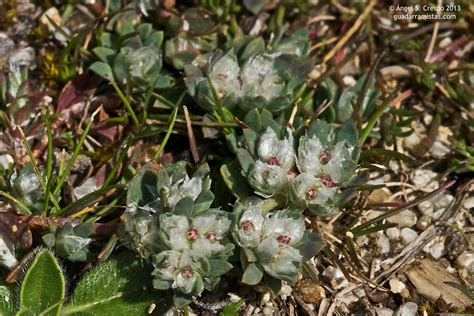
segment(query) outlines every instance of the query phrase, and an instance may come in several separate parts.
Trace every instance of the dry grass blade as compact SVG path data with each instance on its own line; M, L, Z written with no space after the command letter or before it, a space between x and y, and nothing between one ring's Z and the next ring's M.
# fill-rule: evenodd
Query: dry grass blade
M190 117L189 112L186 106L183 105L183 108L186 122L188 137L191 150L193 158L195 162L196 163L200 161L200 158L195 139L192 127L192 123Z
M323 59L323 63L325 63L331 59L336 53L340 48L342 48L358 29L359 29L363 22L370 13L377 2L377 0L371 0L368 5L352 26L347 32L337 43L325 56Z

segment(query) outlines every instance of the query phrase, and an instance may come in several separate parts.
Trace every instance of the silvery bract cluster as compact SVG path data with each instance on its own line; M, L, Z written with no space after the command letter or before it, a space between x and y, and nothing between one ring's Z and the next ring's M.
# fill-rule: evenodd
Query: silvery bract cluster
M156 289L174 289L182 295L199 296L204 288L210 290L217 284L220 276L232 267L226 260L231 253L234 245L230 243L226 237L229 231L231 222L227 212L213 209L196 216L188 217L171 213L163 213L160 217L160 236L166 250L152 256L151 261L155 268L153 274L155 278L153 282Z
M255 144L248 144L255 141L247 139L247 149L239 149L238 156L244 173L250 185L255 189L257 194L266 197L277 195L284 195L293 208L304 209L308 208L318 214L326 214L333 210L338 203L338 188L351 179L355 174L358 158L357 131L352 123L346 123L338 129L322 121L316 121L295 143L293 134L289 129L281 138L273 128L268 127Z
M186 76L185 81L190 95L194 97L200 105L206 109L213 109L216 103L215 96L225 107L232 108L236 106L245 111L255 108L267 108L273 111L280 111L290 106L293 94L306 75L304 67L298 68L302 62L299 61L299 56L290 54L282 54L281 52L265 53L250 56L245 61L239 62L238 58L231 49L226 55L219 51L211 56L205 67L200 67L197 63L185 66Z
M150 261L154 267L153 276L153 284L158 289L173 289L178 296L188 300L193 296L199 296L204 289L210 290L219 282L219 277L232 267L226 260L232 253L234 246L227 238L231 223L229 213L216 209L209 209L214 197L210 189L210 180L207 174L207 167L202 167L190 178L186 172L185 163L179 163L165 167L148 164L142 168L130 185L127 199L130 204L122 217L120 236L123 243L128 247L138 252L142 258Z
M242 248L241 255L245 260L243 260L243 265L245 269L242 280L245 283L253 285L259 283L265 274L279 280L283 280L292 283L296 282L303 262L303 256L297 248L302 244L306 229L303 216L300 212L284 210L280 210L268 213L264 213L259 203L245 203L244 205L238 204L234 211L236 215L237 219L234 224L233 231L233 236L238 246Z
M151 254L155 253L160 249L157 241L159 237L158 230L158 223L159 215L164 212L172 212L180 202L186 204L190 204L194 207L195 211L206 211L210 206L213 200L214 196L210 190L210 186L211 182L206 173L192 177L188 176L185 163L179 163L165 167L161 166L155 167L151 164L144 166L130 184L127 199L127 208L122 217L121 233L123 242L130 248L138 250L142 258L146 258Z

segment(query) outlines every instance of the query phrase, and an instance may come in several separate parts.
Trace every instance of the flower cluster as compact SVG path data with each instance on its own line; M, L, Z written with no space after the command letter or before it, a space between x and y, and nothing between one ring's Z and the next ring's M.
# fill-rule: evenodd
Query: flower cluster
M294 212L286 210L280 210L275 212L264 214L258 202L256 203L247 203L244 205L238 204L234 211L237 217L233 229L233 236L235 241L242 249L242 254L245 259L243 263L245 269L242 280L245 283L253 285L259 283L265 274L278 280L283 280L288 282L295 283L301 271L301 267L303 262L303 256L297 248L302 244L306 229L303 216L300 212Z
M205 288L210 290L218 283L220 276L233 267L226 260L232 253L234 246L227 237L231 224L228 212L210 208L214 196L210 190L210 181L206 171L208 167L204 166L190 178L186 172L184 162L165 167L149 164L142 168L130 185L127 199L130 204L122 216L122 223L119 236L126 246L137 251L143 259L149 260L154 267L153 276L154 287L158 289L173 289L181 301L189 302L193 296L199 296Z
M304 209L308 208L318 214L326 214L333 210L337 202L338 187L354 177L358 157L357 132L354 126L348 123L337 129L322 121L316 121L299 139L296 147L293 134L289 129L283 137L278 137L277 132L270 127L261 135L259 141L255 144L248 144L246 149L239 149L238 156L244 173L250 185L255 189L257 194L266 197L277 195L283 195L294 208ZM349 133L353 133L352 137L346 137ZM256 149L252 151L253 146L256 145Z
M208 109L215 107L216 96L223 105L231 109L237 106L246 112L254 108L267 108L275 112L280 111L290 106L293 95L296 89L306 77L308 68L305 60L293 52L278 51L266 52L251 55L243 60L231 50L224 54L219 51L210 56L206 64L202 66L197 62L185 66L186 76L185 81L189 92L203 108Z
M210 290L219 282L219 277L232 267L226 260L231 253L234 246L226 237L231 223L227 212L213 209L196 216L188 217L171 213L165 213L160 216L160 236L165 250L152 256L151 261L155 269L153 273L155 278L153 283L156 289L174 289L180 294L186 296L199 296L205 288Z
M210 180L204 167L193 177L188 176L185 163L179 163L166 167L149 164L143 167L130 184L127 199L127 208L121 218L122 222L120 233L122 240L126 246L137 251L142 258L147 258L159 250L159 245L155 242L159 239L158 220L161 213L174 211L179 204L186 204L179 208L191 206L196 212L208 210L214 197L210 189Z

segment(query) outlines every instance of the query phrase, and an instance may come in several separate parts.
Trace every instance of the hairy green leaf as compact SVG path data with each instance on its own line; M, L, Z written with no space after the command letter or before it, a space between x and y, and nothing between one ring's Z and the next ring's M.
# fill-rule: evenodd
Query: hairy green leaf
M65 293L65 280L61 269L57 261L53 255L49 250L43 249L36 256L31 266L26 273L21 287L20 296L20 312L24 314L32 314L37 315L41 314L50 315L59 315L60 310Z
M104 263L100 264L82 278L79 282L72 296L70 304L64 308L63 315L144 315L152 303L156 305L154 312L158 314L162 314L170 308L170 299L167 292L153 290L151 284L151 279L150 274L152 270L150 266L137 260L133 254L126 252L116 257L111 259Z

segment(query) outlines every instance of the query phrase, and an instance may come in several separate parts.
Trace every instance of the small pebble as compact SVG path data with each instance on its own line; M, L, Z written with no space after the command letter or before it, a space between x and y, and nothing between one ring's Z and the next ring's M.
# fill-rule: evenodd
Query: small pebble
M274 315L274 308L270 306L265 306L263 309L263 315Z
M415 225L417 221L417 217L415 213L413 211L409 210L405 210L401 212L392 216L387 219L388 222L397 224L400 227L411 227Z
M324 277L326 281L330 284L333 289L339 289L345 287L349 284L341 270L337 268L330 266L328 266L323 272L322 276Z
M280 290L280 295L290 296L292 292L292 287L286 284L283 284Z
M262 296L261 305L265 305L265 303L269 302L271 297L270 298L270 294L271 293L267 292Z
M431 216L426 215L422 215L418 220L416 226L417 228L423 231L424 230L431 224Z
M444 242L438 242L431 246L430 251L431 256L435 259L437 259L441 257L445 254L445 251Z
M389 252L390 250L390 242L388 237L382 232L380 234L379 232L376 242L376 244L381 254L384 254Z
M412 302L407 302L399 307L394 313L393 316L414 316L417 314L418 306L416 303Z
M461 269L467 269L469 272L474 274L474 253L469 251L464 251L456 260L456 266Z
M393 293L401 293L406 287L404 283L399 280L395 278L389 280L390 289L392 292Z
M388 308L377 308L376 306L375 311L377 316L393 316L393 310Z
M433 157L438 158L442 158L451 152L451 149L442 142L438 140L436 140L433 144L429 151Z
M366 236L361 236L356 238L356 244L359 246L364 246L364 245L368 244L369 240L370 239Z
M424 215L432 216L434 210L434 206L432 202L428 201L423 201L422 203L418 204L417 209Z
M403 228L400 233L400 239L403 245L406 245L411 242L415 240L418 236L417 232L410 228Z
M297 283L296 288L298 292L302 298L306 303L311 304L315 303L326 297L324 288L322 287L318 284L309 279L302 279Z
M411 178L412 183L418 188L420 189L429 190L434 190L439 186L438 181L434 180L437 175L437 173L427 169L417 169L412 173Z
M435 220L439 219L444 213L446 210L446 208L439 208L438 210L433 213L432 218Z
M445 194L440 195L438 199L435 200L434 205L437 208L445 208L449 207L451 203L454 199L453 195L444 193Z
M468 198L464 201L463 206L466 210L470 210L474 208L474 196L469 198Z
M399 240L400 236L400 229L397 227L391 227L393 228L389 228L386 230L386 234L390 240Z

